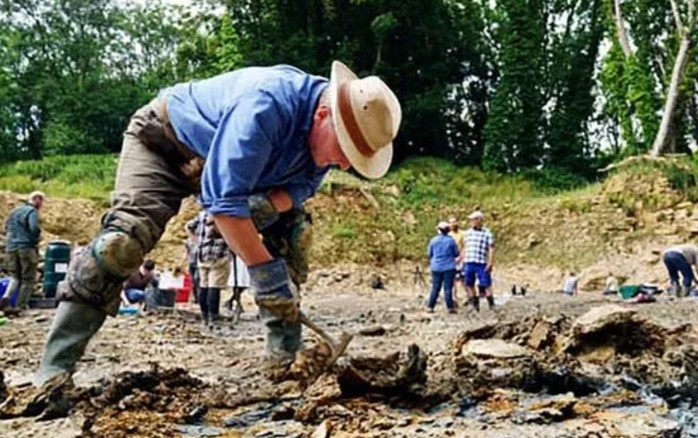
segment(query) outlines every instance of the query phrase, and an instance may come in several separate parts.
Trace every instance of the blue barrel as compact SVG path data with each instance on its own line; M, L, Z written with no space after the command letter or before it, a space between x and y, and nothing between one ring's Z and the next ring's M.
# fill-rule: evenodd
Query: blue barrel
M55 297L58 283L65 278L70 260L71 252L70 242L61 240L50 241L46 249L44 259L43 282L43 290L45 298L51 298Z
M15 286L15 289L10 296L8 290L11 279L8 277L0 278L0 299L8 293L8 297L10 307L16 307L19 297L19 288Z

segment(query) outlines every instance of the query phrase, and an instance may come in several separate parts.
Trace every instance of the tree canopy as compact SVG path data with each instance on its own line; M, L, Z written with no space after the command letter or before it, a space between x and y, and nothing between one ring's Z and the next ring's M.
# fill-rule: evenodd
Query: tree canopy
M501 172L545 172L586 179L610 161L645 152L688 151L698 138L698 97L696 93L695 10L692 0L423 0L200 0L186 6L150 1L143 4L109 0L0 0L0 162L62 154L118 152L129 116L164 86L252 65L292 64L308 72L328 76L331 62L339 58L361 75L378 74L393 88L403 104L403 128L396 142L397 159L418 155L445 157L460 165L470 165Z

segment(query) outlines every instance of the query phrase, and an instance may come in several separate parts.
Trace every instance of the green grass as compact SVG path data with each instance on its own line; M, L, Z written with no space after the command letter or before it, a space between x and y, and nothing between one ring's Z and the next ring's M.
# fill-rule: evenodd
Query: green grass
M346 262L389 264L401 258L424 262L427 242L434 235L437 222L453 216L460 218L463 228L468 226L466 216L476 208L482 209L499 242L497 260L505 262L524 260L572 267L585 263L603 250L605 238L595 230L588 232L585 219L597 217L595 202L600 195L631 217L640 200L645 209L660 209L684 200L698 200L698 163L691 158L632 164L612 173L608 181L583 185L553 176L541 184L541 175L503 175L490 173L469 167L459 167L447 161L433 158L412 158L403 162L381 180L367 181L339 171L331 171L311 206L317 220L314 234L319 241L312 258L322 264ZM26 161L0 167L0 190L24 193L39 189L54 197L83 198L106 202L113 187L117 155L52 156L40 161ZM656 187L657 175L663 176L672 190L670 196ZM614 178L617 182L615 191L605 191ZM628 234L628 238L640 238L643 230ZM554 185L561 180L561 185L574 188L564 190ZM563 243L577 239L574 248ZM575 220L581 231L572 226Z
M48 196L84 198L104 202L108 200L109 194L113 187L116 170L117 155L75 155L71 156L55 156L35 161L21 161L0 167L0 189L20 193L28 193L34 190L43 190Z

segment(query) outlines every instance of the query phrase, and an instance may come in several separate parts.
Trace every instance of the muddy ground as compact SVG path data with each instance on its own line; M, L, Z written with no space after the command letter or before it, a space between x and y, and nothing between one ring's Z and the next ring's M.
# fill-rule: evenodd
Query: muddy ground
M263 329L255 318L255 308L248 296L244 298L245 311L240 322L212 332L201 327L192 304L178 305L177 311L149 317L124 315L110 319L89 347L77 370L70 414L66 418L38 421L33 417L0 420L0 437L275 437L413 437L698 437L693 398L698 395L698 335L690 324L698 317L698 300L661 297L657 303L617 305L617 298L588 293L573 298L546 292L530 292L524 297L499 293L497 311L460 308L457 315L446 314L440 306L434 314L424 312L423 299L411 286L390 285L386 291L357 286L340 276L315 280L304 296L304 309L316 322L337 336L342 330L357 333L345 356L333 369L304 390L294 382L271 383L262 373ZM37 365L52 312L35 310L0 327L0 369L11 394L28 382ZM312 345L315 337L305 330L307 345ZM6 397L0 384L0 400Z

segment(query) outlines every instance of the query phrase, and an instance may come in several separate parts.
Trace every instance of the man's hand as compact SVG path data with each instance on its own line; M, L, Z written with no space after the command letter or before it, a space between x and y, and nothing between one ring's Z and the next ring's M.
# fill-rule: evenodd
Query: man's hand
M257 305L266 309L287 324L294 324L299 322L300 318L298 303L298 295L292 288L285 262L281 259L274 259L272 261L249 267L250 281Z
M486 271L488 272L492 272L493 268L493 264L492 262L488 262L486 266Z

